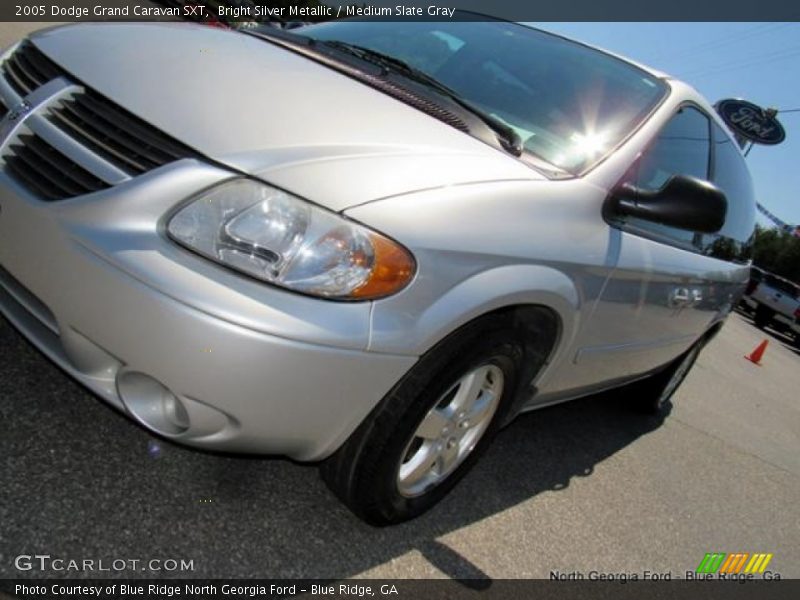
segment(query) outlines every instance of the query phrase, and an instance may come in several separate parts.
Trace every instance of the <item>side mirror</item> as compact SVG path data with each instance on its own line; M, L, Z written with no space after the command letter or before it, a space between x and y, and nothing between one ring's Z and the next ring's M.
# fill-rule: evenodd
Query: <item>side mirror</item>
M625 183L619 186L613 191L606 208L610 216L629 216L681 229L705 233L716 233L723 227L727 211L727 200L725 194L718 188L709 182L694 177L683 175L674 175L660 189L653 191L643 190L630 183Z

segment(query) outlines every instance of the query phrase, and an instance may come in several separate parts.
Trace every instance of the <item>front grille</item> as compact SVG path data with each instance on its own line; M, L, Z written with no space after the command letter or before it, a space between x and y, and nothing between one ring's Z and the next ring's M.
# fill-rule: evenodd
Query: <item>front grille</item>
M69 135L131 176L138 175L188 156L194 156L194 152L95 92L89 90L62 101L50 110L50 120Z
M24 42L3 64L2 72L9 85L21 96L25 96L37 88L58 77L65 75L64 71L37 49L29 42Z
M42 198L49 201L59 200L86 194L110 187L107 183L96 177L50 145L40 137L32 134L19 135L17 142L11 144L9 148L10 154L5 156L6 169L12 177Z
M26 123L9 143L4 154L5 172L38 197L49 201L65 199L98 191L184 158L198 158L197 153L75 79L48 58L30 42L23 42L1 66L0 75L19 96L25 97L55 78L64 77L75 85L58 93L62 95L33 110L49 120L48 131L41 130L46 123ZM0 97L0 119L18 99ZM53 135L63 137L63 143L57 143ZM84 149L80 153L74 142Z

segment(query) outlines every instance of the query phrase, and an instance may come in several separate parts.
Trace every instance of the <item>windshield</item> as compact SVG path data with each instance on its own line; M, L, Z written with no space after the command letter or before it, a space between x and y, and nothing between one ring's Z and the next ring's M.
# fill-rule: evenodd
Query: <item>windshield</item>
M296 29L295 33L323 41L340 41L364 47L399 59L441 82L470 104L512 128L521 139L524 149L567 171L578 173L600 160L645 119L667 92L666 85L657 78L621 60L573 42L517 24L504 22L393 22L337 21Z

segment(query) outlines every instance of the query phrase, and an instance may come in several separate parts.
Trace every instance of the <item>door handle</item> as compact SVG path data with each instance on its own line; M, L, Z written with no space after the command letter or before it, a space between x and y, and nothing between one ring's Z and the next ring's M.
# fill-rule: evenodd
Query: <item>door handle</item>
M690 293L688 288L675 288L670 291L668 303L671 308L676 308L683 307L691 303Z

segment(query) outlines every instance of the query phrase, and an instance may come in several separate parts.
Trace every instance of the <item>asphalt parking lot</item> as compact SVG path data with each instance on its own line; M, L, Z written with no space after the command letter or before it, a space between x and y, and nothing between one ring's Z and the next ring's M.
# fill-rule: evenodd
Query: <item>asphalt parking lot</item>
M192 560L192 572L119 572L121 576L242 577L449 577L482 578L548 577L551 572L671 573L674 578L694 569L707 552L773 552L770 568L784 577L800 577L800 368L800 354L779 334L757 330L747 318L734 314L720 335L705 350L665 420L636 415L615 392L524 415L502 433L480 464L442 504L416 521L388 529L373 529L350 515L325 488L314 467L277 459L214 455L181 448L159 440L101 402L55 367L0 317L0 577L58 577L65 573L16 570L16 556L42 554L75 560ZM32 27L1 23L0 42L3 47ZM761 367L743 359L765 336L771 340ZM95 572L69 573L69 577L96 576Z
M800 577L800 404L800 357L784 338L757 330L747 319L735 314L703 355L676 398L675 407L665 421L635 415L613 392L522 416L502 433L474 472L439 507L416 521L392 528L375 530L356 519L329 494L312 467L283 460L210 455L160 442L76 384L35 350L5 321L0 319L0 471L0 577L39 575L14 569L14 557L21 554L48 554L64 558L193 560L194 571L179 575L198 577L548 577L551 571L671 571L674 576L695 568L707 551L774 552L772 568L784 577ZM742 358L765 336L771 340L761 368Z

